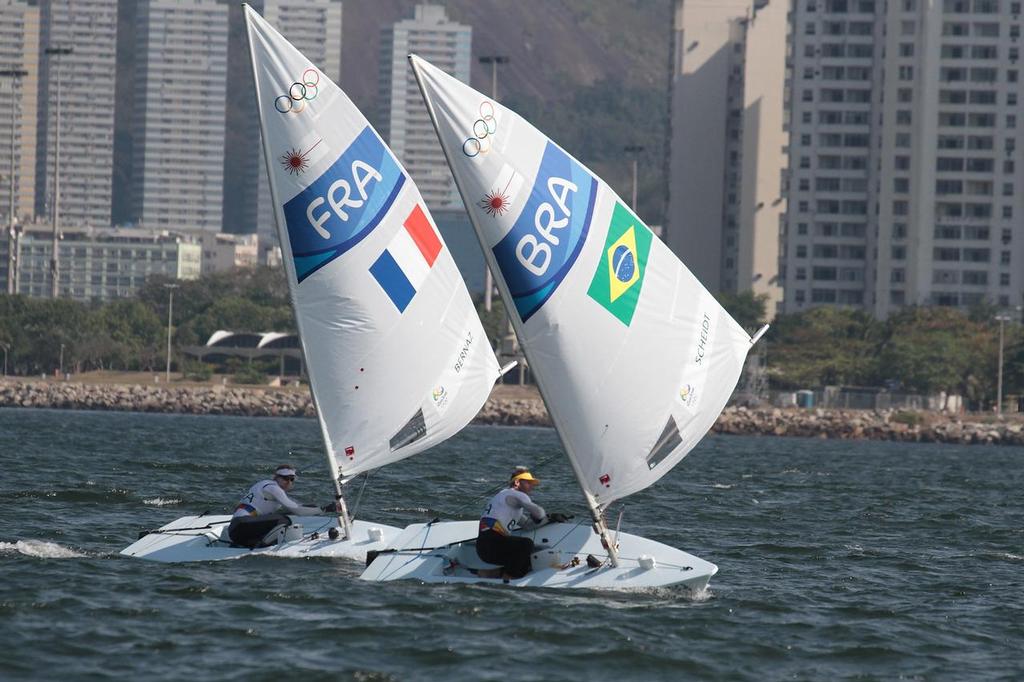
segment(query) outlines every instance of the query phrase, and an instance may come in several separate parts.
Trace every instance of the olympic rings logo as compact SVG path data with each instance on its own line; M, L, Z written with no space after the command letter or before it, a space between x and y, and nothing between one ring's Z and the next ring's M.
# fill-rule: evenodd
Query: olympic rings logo
M301 82L294 82L289 88L287 94L278 96L274 101L274 105L277 111L283 114L290 113L297 114L302 112L306 106L306 102L315 99L318 94L319 73L313 68L304 70Z
M494 113L494 105L488 101L483 101L479 108L480 117L474 121L472 128L473 135L465 140L462 146L462 151L467 157L472 158L482 154L486 154L491 150L493 137L497 129L497 125Z

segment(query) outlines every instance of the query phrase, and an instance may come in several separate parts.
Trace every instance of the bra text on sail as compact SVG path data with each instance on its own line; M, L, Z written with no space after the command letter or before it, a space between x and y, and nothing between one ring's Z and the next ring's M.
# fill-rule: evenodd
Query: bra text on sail
M525 322L555 291L575 262L584 243L592 218L598 181L577 162L552 143L548 142L525 206L510 230L492 249L521 319Z

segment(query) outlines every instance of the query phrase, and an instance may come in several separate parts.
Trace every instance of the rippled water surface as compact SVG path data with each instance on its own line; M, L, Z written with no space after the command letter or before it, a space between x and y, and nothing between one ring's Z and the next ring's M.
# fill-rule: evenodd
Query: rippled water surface
M498 586L427 586L409 582L370 585L357 580L360 566L345 561L256 558L209 564L161 565L117 556L139 531L187 514L230 509L245 487L290 456L303 472L294 496L320 504L331 499L315 421L146 415L0 409L0 639L0 679L278 680L282 679L419 680L850 679L1024 679L1024 449L711 436L656 486L626 499L622 529L685 549L720 566L708 592L695 599L676 592L616 593L520 590ZM380 470L370 478L358 510L360 518L399 525L435 517L474 518L485 494L519 463L534 465L545 482L534 498L548 509L583 514L581 498L552 430L473 427L428 453Z

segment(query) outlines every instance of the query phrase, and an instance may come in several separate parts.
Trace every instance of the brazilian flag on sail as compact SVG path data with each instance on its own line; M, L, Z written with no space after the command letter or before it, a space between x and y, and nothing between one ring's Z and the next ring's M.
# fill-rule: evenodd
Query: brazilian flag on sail
M649 229L622 205L616 203L608 229L602 257L588 290L588 295L626 325L630 325L639 299L653 236Z

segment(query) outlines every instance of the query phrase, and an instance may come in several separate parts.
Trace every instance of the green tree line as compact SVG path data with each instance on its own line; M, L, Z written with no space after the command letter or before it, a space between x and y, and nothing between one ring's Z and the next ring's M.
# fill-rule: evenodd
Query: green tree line
M766 337L769 381L772 389L791 390L833 385L886 387L894 391L928 394L944 391L964 396L971 408L982 409L994 404L997 394L999 333L998 308L984 304L966 311L945 307L906 307L881 321L860 310L821 306L804 312L776 316ZM1019 316L1004 325L1004 352L1003 395L1024 394L1024 331ZM749 332L757 328L764 319L764 301L748 293L739 295L720 294L718 299Z
M30 375L53 372L60 364L62 345L64 371L77 372L95 370L151 371L165 367L168 310L171 290L164 285L173 284L173 346L201 345L217 330L294 332L295 326L283 273L280 269L256 268L213 274L193 281L174 281L159 277L150 278L134 298L102 303L87 303L64 299L46 299L0 295L0 352L7 348L7 374Z
M93 370L159 371L165 362L169 290L165 285L174 284L173 347L204 344L215 330L295 332L295 325L282 270L258 268L213 274L190 282L151 278L135 297L102 304L0 295L0 353L6 348L8 374L29 375L54 372L59 366L62 344L65 371L79 372ZM805 312L777 316L765 338L771 388L787 390L833 385L884 386L892 390L927 394L944 391L962 394L974 408L993 404L996 394L999 325L994 307L982 306L966 311L942 307L907 307L882 321L858 310L822 306ZM1004 395L1024 393L1024 328L1017 319L1004 326ZM719 294L720 302L751 333L764 322L765 301L748 293L737 295ZM498 300L490 314L481 313L487 333L494 339L505 333L504 311Z

